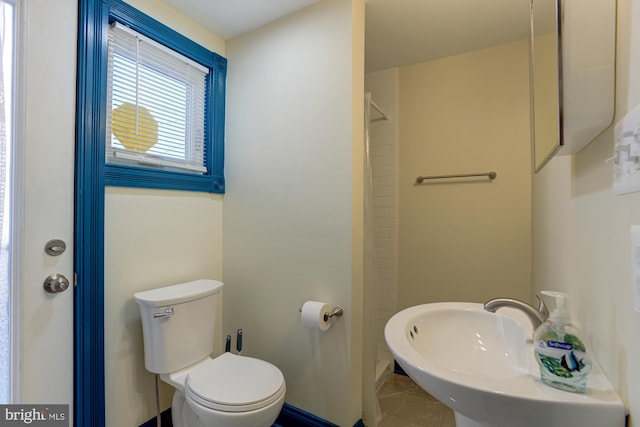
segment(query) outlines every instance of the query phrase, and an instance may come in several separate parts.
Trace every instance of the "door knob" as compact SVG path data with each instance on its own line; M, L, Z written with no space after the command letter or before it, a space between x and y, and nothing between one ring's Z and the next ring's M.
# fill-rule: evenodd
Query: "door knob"
M61 274L55 273L48 276L44 281L43 286L46 292L51 293L57 293L65 291L69 286L69 282L67 278Z

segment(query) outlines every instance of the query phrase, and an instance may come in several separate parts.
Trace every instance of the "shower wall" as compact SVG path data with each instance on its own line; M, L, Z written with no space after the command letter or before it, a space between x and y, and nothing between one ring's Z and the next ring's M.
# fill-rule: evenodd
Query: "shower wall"
M400 128L399 163L399 205L398 308L440 301L463 301L482 302L497 296L508 296L529 301L531 292L531 162L529 92L529 40L523 40L403 67L399 70ZM498 174L494 181L483 179L428 181L419 185L414 184L417 176L484 172L493 170Z
M365 76L365 91L371 93L371 98L385 113L389 119L382 121L375 121L381 115L372 108L370 113L369 136L372 174L377 279L374 284L376 304L377 360L376 379L382 378L389 369L393 358L384 339L384 326L391 316L397 312L397 289L398 220L398 148L399 134L398 117L399 103L398 68L370 73Z

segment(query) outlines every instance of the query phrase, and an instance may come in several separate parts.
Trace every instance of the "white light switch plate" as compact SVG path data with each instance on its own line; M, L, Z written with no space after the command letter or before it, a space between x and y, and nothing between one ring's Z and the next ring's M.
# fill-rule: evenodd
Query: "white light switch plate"
M633 307L635 311L640 312L640 226L635 225L631 227L631 282L633 301Z
M616 125L614 129L615 140L613 161L614 167L614 176L613 191L617 195L640 191L640 105L632 110L620 121Z

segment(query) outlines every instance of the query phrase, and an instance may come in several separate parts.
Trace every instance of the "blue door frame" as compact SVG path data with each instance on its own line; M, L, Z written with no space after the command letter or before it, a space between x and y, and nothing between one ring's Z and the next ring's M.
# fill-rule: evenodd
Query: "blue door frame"
M94 25L107 18L102 1L79 0L78 51L85 54L77 56L84 59L78 62L76 104L75 207L75 245L74 264L76 275L76 284L74 298L74 425L80 427L105 427L104 328L104 152L96 142L105 131L105 123L100 113L101 109L98 94L103 92L106 84L106 71L99 71L99 58L86 46L90 40L106 47L105 25Z

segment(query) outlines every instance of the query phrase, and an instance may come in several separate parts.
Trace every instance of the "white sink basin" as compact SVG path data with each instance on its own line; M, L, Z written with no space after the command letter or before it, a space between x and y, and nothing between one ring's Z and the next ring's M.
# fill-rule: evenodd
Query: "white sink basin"
M385 326L385 338L398 363L418 385L455 411L457 427L623 427L625 423L625 407L594 359L586 393L580 394L554 389L540 382L539 369L533 357L531 324L521 312L509 308L490 313L484 310L482 304L470 303L433 303L408 308L394 315Z

